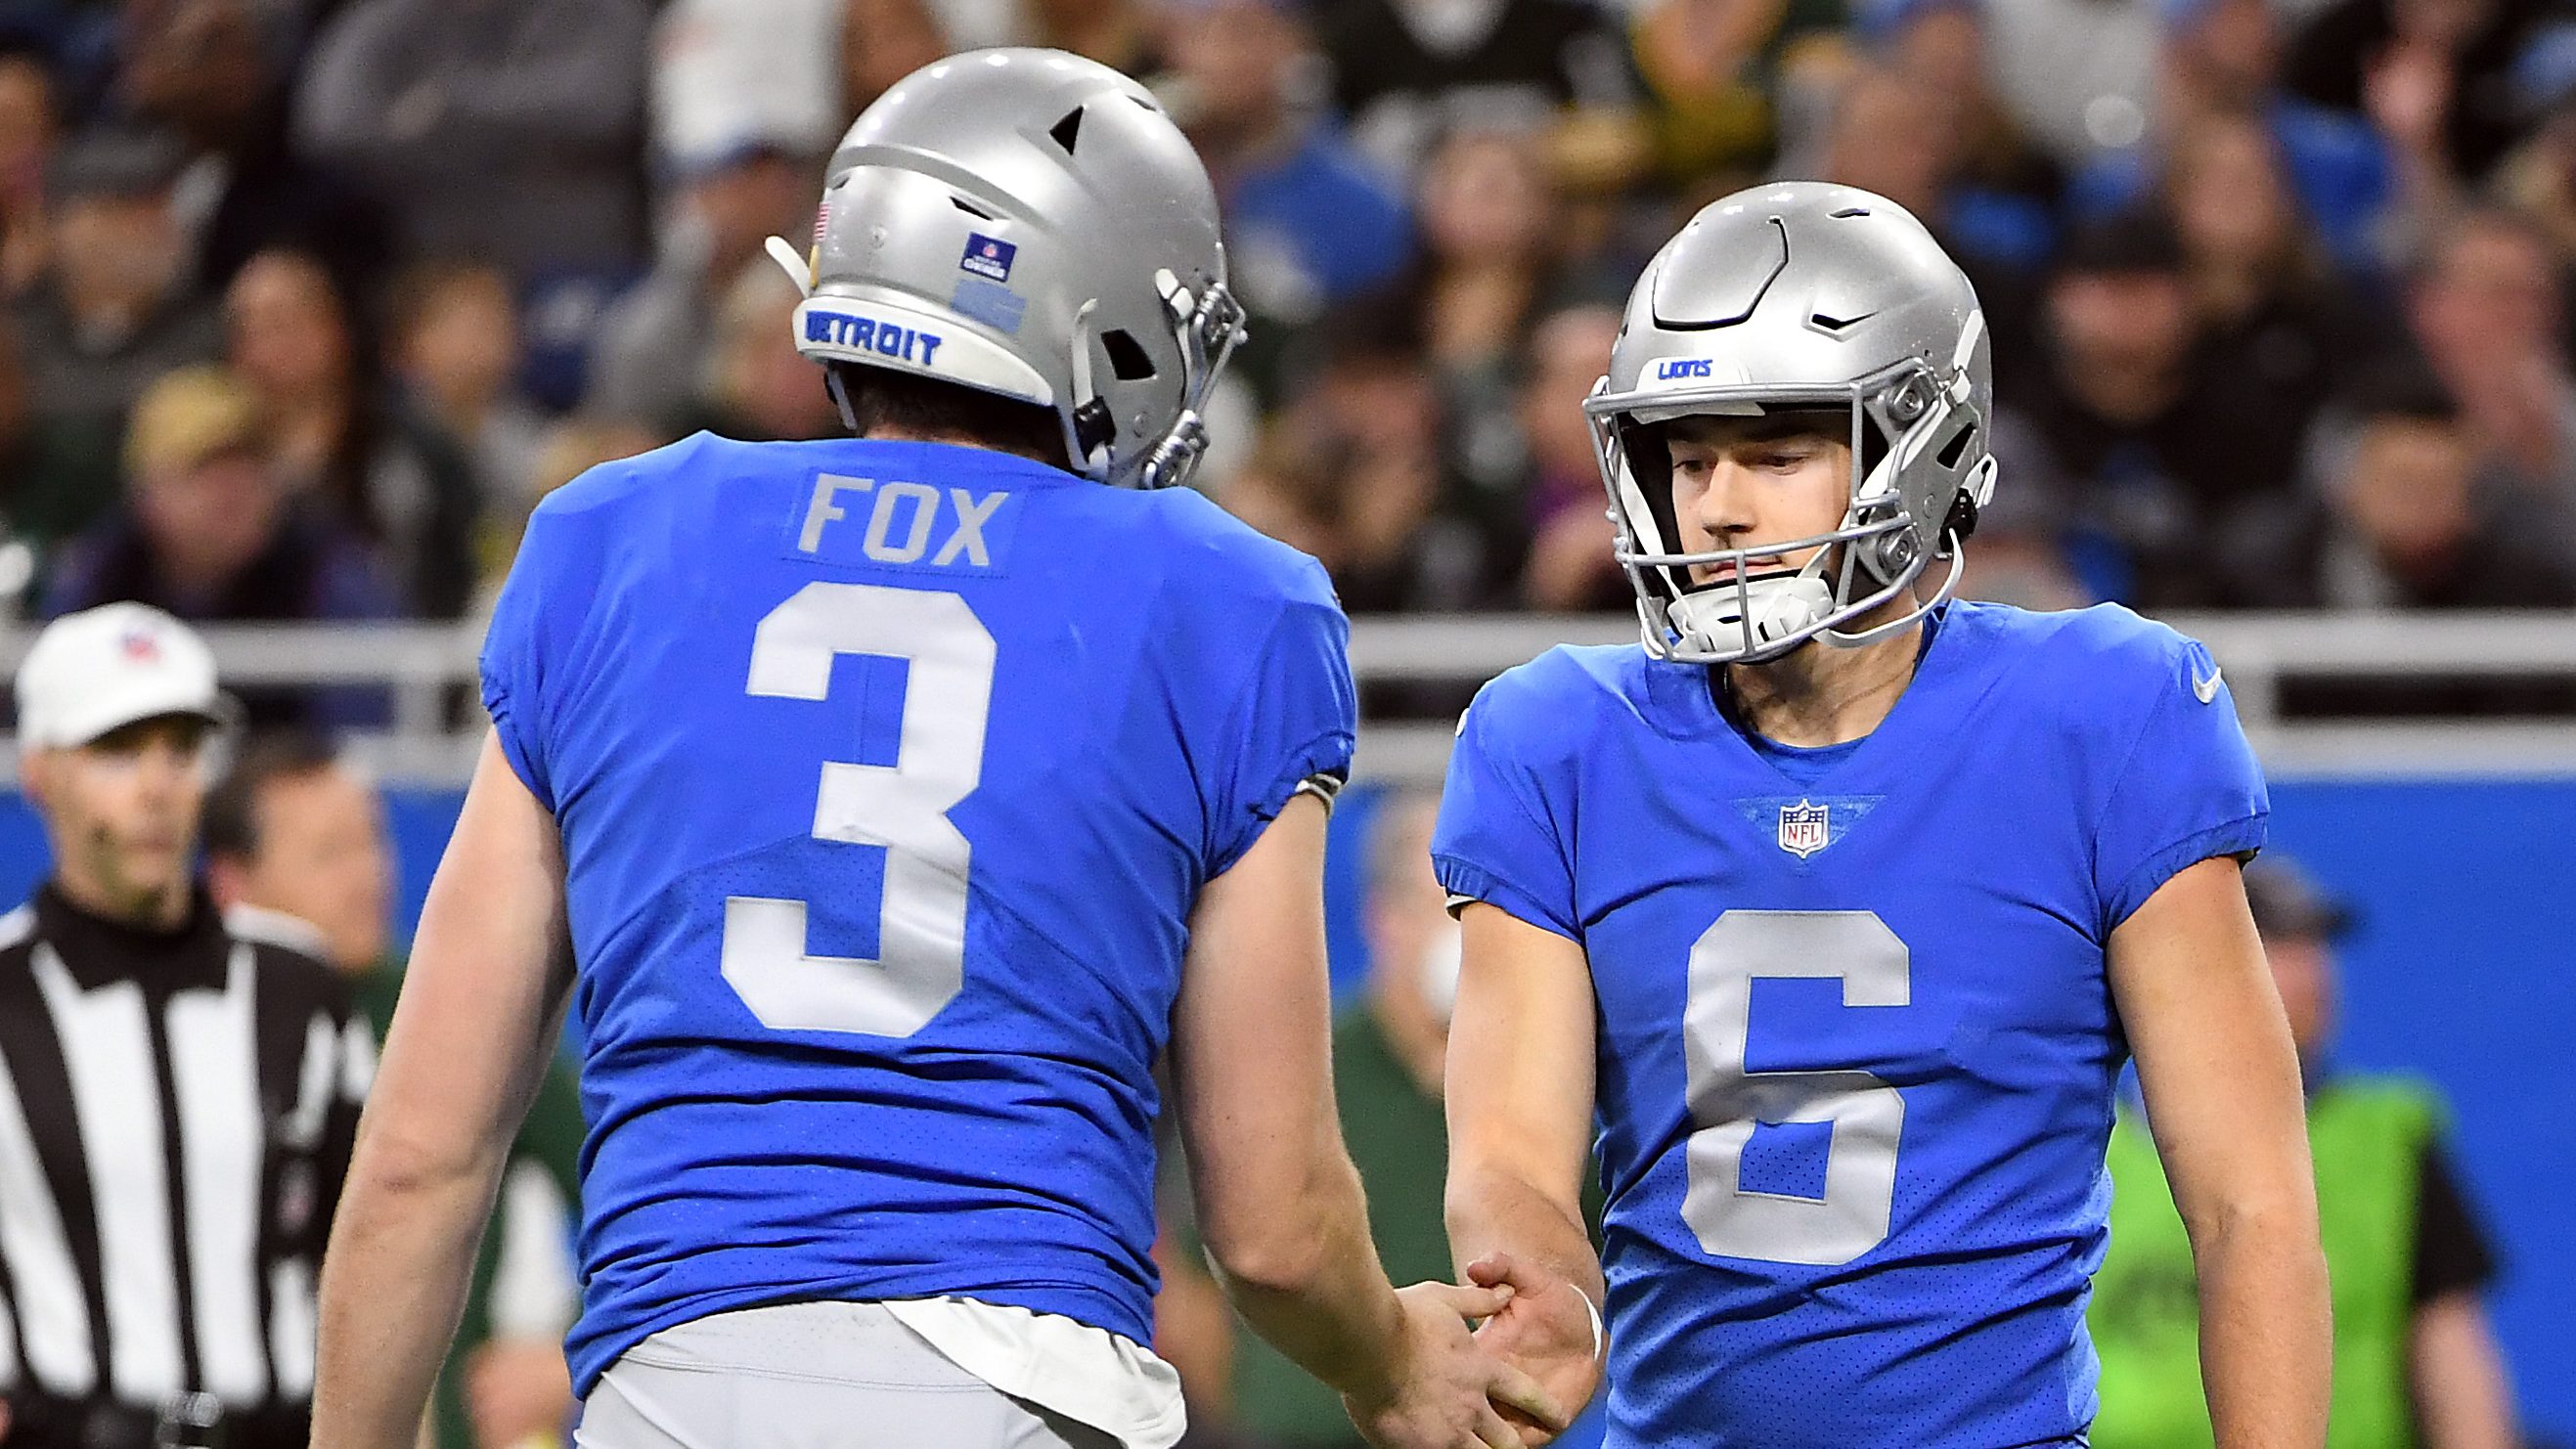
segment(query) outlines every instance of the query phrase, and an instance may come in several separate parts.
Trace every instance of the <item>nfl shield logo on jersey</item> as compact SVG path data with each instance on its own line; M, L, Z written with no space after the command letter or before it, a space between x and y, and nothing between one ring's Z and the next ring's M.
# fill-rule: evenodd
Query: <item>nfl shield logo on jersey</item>
M1827 845L1830 806L1801 800L1794 804L1784 804L1779 807L1778 843L1782 850L1792 852L1804 860Z

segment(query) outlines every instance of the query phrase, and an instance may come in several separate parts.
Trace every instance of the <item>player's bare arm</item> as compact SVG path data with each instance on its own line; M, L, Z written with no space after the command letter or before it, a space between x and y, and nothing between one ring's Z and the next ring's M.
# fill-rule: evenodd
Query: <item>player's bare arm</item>
M1601 1266L1585 1228L1579 1199L1593 1105L1594 1010L1586 955L1578 944L1481 901L1463 909L1464 952L1444 1089L1451 1151L1446 1202L1447 1225L1462 1281L1509 1284L1515 1298L1479 1332L1479 1340L1530 1374L1561 1404L1578 1411L1594 1394L1602 1373L1599 1309L1605 1290ZM1538 1444L1552 1436L1543 1426L1523 1424L1523 1443Z
M313 1442L341 1449L410 1449L466 1293L473 1256L514 1138L551 1055L571 980L562 906L563 863L554 823L488 739L457 824L431 887L328 1249L322 1283Z
M1494 1405L1505 1403L1557 1428L1566 1418L1530 1378L1497 1362L1473 1343L1465 1320L1490 1316L1510 1301L1511 1290L1424 1284L1399 1292L1391 1288L1368 1232L1360 1181L1341 1140L1332 1081L1321 884L1326 814L1319 801L1296 796L1239 862L1204 890L1194 913L1170 1050L1174 1084L1202 1234L1221 1283L1250 1325L1344 1397L1356 1422L1374 1443L1444 1449L1475 1443L1506 1447L1521 1442ZM1259 1047L1248 1047L1247 1023L1259 1023Z
M2183 869L2158 889L2110 935L2107 970L2118 1009L2133 1048L2153 1133L2191 1240L2201 1311L2201 1354L2211 1417L2220 1449L2313 1449L2324 1442L2330 1389L2331 1313L2296 1054L2233 859L2215 858Z

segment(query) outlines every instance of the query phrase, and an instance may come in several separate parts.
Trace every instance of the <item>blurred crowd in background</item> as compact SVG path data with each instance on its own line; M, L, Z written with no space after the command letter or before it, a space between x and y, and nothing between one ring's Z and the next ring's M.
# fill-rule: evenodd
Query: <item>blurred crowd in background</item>
M806 237L831 146L857 111L904 73L947 52L1000 43L1052 44L1114 64L1154 86L1201 148L1225 205L1235 287L1255 319L1199 483L1242 516L1324 559L1352 612L1625 608L1579 400L1603 370L1625 290L1650 252L1699 204L1767 177L1830 177L1890 195L1919 214L1973 274L1996 334L2003 484L1972 552L1971 592L2044 607L2113 598L2143 609L2576 607L2576 391L2565 282L2576 257L2576 9L2535 0L1538 0L12 0L0 13L0 584L31 617L127 596L200 621L467 617L496 584L533 501L583 468L706 428L747 439L834 436L837 416L789 338L796 288L761 251L766 236Z

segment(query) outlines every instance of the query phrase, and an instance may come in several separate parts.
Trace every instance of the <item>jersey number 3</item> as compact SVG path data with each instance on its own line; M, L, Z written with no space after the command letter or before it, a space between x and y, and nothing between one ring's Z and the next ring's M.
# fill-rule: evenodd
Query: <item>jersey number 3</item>
M886 848L877 960L808 953L806 900L743 896L726 898L721 975L761 1023L773 1029L909 1037L962 990L971 845L946 814L977 787L981 774L995 661L994 638L959 595L872 585L810 583L762 619L755 632L747 688L750 695L823 701L837 654L892 657L909 663L896 763L889 767L827 760L822 767L811 832L816 839Z
M1724 912L1690 951L1685 1033L1690 1116L1695 1129L1686 1144L1687 1187L1681 1216L1711 1255L1818 1266L1846 1264L1881 1243L1889 1229L1905 1103L1897 1089L1861 1070L1751 1071L1747 1065L1752 982L1756 977L1840 979L1845 1008L1905 1007L1910 999L1910 952L1878 915L1865 911L1738 911ZM1822 1197L1802 1197L1746 1190L1742 1184L1743 1156L1757 1123L1831 1123Z

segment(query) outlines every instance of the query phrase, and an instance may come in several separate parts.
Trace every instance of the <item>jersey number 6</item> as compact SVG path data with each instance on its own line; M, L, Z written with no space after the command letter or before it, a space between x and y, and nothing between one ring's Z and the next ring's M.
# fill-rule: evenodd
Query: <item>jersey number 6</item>
M886 848L877 960L808 953L806 900L743 896L726 898L721 975L762 1024L773 1029L904 1037L916 1032L961 991L971 846L947 815L980 781L995 661L995 641L960 595L868 584L810 583L762 619L755 632L746 691L752 695L824 701L836 655L890 656L910 663L896 764L822 763L811 832L816 839Z
M1689 1115L1695 1128L1686 1145L1687 1187L1681 1216L1711 1255L1818 1266L1846 1264L1878 1245L1888 1234L1905 1105L1899 1091L1861 1070L1750 1071L1746 1061L1754 977L1840 979L1845 1008L1905 1007L1910 998L1910 952L1874 912L1729 910L1704 933L1691 949L1685 1029ZM1748 1190L1742 1185L1743 1156L1757 1123L1831 1123L1822 1197L1812 1198Z

